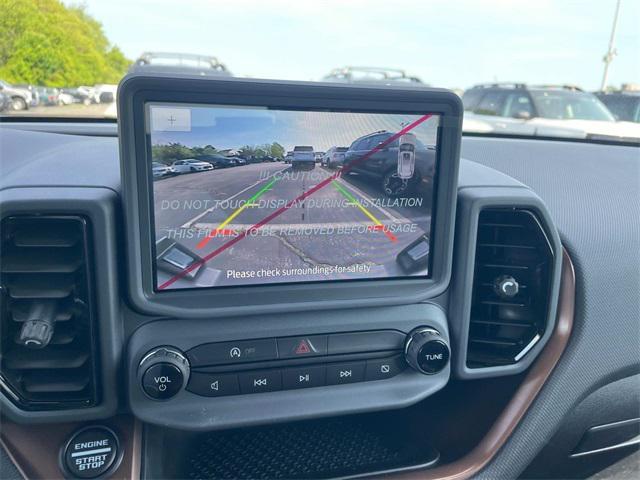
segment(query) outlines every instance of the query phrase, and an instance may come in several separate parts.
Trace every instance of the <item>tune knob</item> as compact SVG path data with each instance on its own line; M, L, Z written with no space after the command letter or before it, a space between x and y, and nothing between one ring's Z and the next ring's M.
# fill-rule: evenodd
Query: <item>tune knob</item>
M449 347L438 331L430 327L419 327L410 333L407 338L405 345L405 358L408 364L421 373L429 375L436 374L445 368L449 360L450 354Z
M156 348L147 353L140 362L138 370L139 379L143 390L150 398L157 400L166 400L171 398L177 394L187 383L190 372L190 367L187 359L181 351L173 347L164 346Z

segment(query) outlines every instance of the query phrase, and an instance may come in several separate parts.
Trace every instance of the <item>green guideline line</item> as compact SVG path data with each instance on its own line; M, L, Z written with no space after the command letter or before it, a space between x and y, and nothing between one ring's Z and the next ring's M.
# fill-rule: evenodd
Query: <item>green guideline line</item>
M358 203L357 199L335 181L331 181L332 185L349 200L355 204L359 204Z
M236 217L248 207L254 203L260 196L269 190L278 179L274 177L271 181L253 196L244 204L236 210L224 221L214 230L211 231L209 235L198 244L198 248L204 247L210 238L216 235L218 231L224 228Z
M275 177L266 185L247 201L248 204L250 204L257 200L258 198L272 187L275 182L279 180L279 178Z

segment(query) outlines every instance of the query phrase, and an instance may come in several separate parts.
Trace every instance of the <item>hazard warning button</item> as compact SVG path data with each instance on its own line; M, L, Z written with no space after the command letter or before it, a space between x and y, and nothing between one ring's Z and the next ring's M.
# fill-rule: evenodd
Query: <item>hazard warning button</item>
M279 358L293 358L313 356L321 356L327 354L327 335L313 335L315 336L277 338Z

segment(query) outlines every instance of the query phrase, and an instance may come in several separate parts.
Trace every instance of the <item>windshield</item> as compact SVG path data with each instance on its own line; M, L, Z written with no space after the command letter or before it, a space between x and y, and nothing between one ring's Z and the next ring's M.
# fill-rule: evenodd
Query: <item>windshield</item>
M479 134L541 135L583 138L640 139L640 118L619 114L626 106L604 106L592 93L626 92L621 98L633 100L629 92L640 91L640 1L622 1L617 11L615 0L571 2L560 0L452 0L448 2L405 0L394 2L375 0L308 2L293 0L240 0L233 2L218 0L111 0L0 0L0 117L69 118L105 118L117 121L117 85L126 74L161 75L185 74L203 76L312 81L418 89L442 86L473 102L477 107L466 107L463 131ZM590 120L579 125L571 120Z
M615 118L604 105L594 95L575 92L553 91L531 91L533 102L538 111L540 117L551 119L572 120L570 119L586 120L615 121Z

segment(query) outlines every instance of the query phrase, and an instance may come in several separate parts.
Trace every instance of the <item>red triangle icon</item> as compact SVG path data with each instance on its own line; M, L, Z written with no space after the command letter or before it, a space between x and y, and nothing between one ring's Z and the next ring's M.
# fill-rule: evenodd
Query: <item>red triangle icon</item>
M295 350L295 354L299 355L311 353L311 349L307 341L303 339L298 345Z

